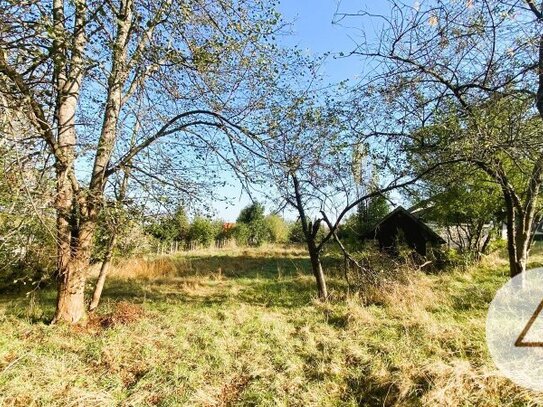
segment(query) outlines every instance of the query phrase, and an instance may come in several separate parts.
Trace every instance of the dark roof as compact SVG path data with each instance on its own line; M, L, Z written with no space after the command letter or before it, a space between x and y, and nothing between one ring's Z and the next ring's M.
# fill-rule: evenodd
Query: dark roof
M426 239L433 242L443 244L447 242L420 219L412 213L401 206L400 205L382 219L373 229L369 234L373 238L376 234L382 224L399 215L405 215L417 224L425 235Z

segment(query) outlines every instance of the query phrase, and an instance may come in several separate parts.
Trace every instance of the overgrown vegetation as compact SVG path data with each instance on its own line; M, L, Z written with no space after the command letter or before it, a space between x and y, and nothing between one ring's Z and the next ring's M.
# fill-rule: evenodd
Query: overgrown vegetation
M540 250L531 258L535 231L543 226L543 34L543 2L515 0L385 2L386 16L371 11L343 10L346 2L337 2L334 22L364 21L349 57L363 60L353 79L328 83L324 67L328 56L344 56L343 49L316 55L283 39L290 28L279 12L280 0L107 0L11 0L0 2L0 303L0 405L46 405L300 405L404 406L543 405L543 396L520 389L499 376L490 362L482 336L486 308L499 285L543 260ZM225 222L212 208L230 192L241 189L239 197L252 199L233 222Z
M235 405L350 406L463 406L470 405L535 406L543 402L542 396L519 388L499 376L487 354L484 336L486 309L497 288L508 278L507 260L494 254L475 267L431 276L412 270L406 279L390 280L386 286L364 290L364 303L355 292L347 295L340 272L328 281L332 300L327 304L315 300L308 257L303 249L266 245L257 249L213 250L197 251L172 257L124 260L116 265L104 293L103 308L84 326L49 327L48 322L54 311L54 292L47 290L1 298L0 309L0 405L180 405L203 406ZM341 266L333 256L323 259L330 268ZM543 261L539 250L533 260Z

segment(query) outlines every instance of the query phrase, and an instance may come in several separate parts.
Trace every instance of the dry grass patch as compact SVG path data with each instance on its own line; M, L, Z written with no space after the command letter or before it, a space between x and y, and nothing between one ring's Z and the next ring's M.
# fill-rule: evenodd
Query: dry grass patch
M304 272L307 259L293 249L287 258L280 258L282 248L269 248L258 258L256 250L212 253L207 257L201 252L161 258L123 262L106 287L103 305L96 316L99 327L94 330L49 326L27 316L28 298L2 299L0 306L0 405L97 406L365 406L527 406L543 404L541 395L521 389L499 375L489 358L484 339L484 323L489 299L507 278L506 265L488 260L475 268L434 275L413 272L395 281L368 288L363 299L355 293L345 296L345 284L340 278L329 277L330 288L336 293L332 302L323 303L315 299L312 275ZM54 292L44 291L37 294L32 307L48 317L54 309ZM214 273L219 264L224 270L220 278Z

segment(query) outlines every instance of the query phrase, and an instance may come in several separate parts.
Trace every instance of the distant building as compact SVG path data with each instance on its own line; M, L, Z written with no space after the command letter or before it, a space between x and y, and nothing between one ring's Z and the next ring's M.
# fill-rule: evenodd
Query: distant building
M222 231L225 232L229 232L233 230L236 226L236 223L234 222L225 222L224 224L223 222Z
M380 221L373 230L368 233L367 237L378 241L381 249L393 252L397 250L398 243L402 243L413 249L422 256L426 256L428 247L435 247L446 243L446 241L427 225L403 207L399 206Z

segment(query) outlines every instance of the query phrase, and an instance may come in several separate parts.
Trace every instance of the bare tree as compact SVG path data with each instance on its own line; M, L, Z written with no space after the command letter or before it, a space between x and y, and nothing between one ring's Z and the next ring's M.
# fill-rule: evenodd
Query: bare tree
M191 165L176 158L177 152L184 159L205 160L201 151L216 151L233 139L239 142L245 123L250 123L251 113L261 108L268 97L269 89L280 73L279 52L272 43L271 36L279 27L279 17L274 9L252 0L199 0L188 3L176 0L147 1L143 0L85 0L65 1L17 0L0 3L0 78L6 85L3 93L11 108L23 111L55 161L57 265L59 279L57 308L53 322L76 323L85 317L84 291L91 248L109 177L129 166L132 174L177 186L176 181L168 178L178 166L185 169ZM130 143L133 124L136 120L141 123L134 144ZM168 174L153 172L162 164L167 165ZM185 151L192 147L196 148L192 156Z
M398 164L395 145L388 145L385 140L360 140L359 134L351 128L356 119L351 117L351 108L326 97L321 90L317 93L305 91L302 96L294 95L290 106L284 102L279 110L284 114L274 114L270 126L271 130L267 139L261 141L260 152L262 159L258 167L263 169L259 175L266 188L265 193L281 207L288 207L297 213L302 229L318 291L319 298L325 300L329 297L325 275L320 258L328 242L336 241L347 258L354 260L338 237L338 231L342 222L351 211L364 201L393 190L403 188L414 183L437 167L436 165L419 170L418 174L392 172L392 168ZM364 157L383 173L382 182L378 185L371 173L360 169ZM277 201L277 196L282 198L281 205Z
M522 273L526 267L543 177L543 36L540 31L543 20L542 7L531 0L490 0L459 2L435 1L417 2L412 6L394 0L390 2L391 12L389 16L377 16L369 12L338 13L336 19L338 23L354 17L372 19L378 22L380 31L377 43L362 41L351 55L365 58L375 69L360 86L382 102L366 132L398 139L408 150L416 146L426 148L425 160L433 160L439 156L457 159L470 163L493 179L500 187L507 212L508 246L511 276ZM523 182L517 182L519 173Z

